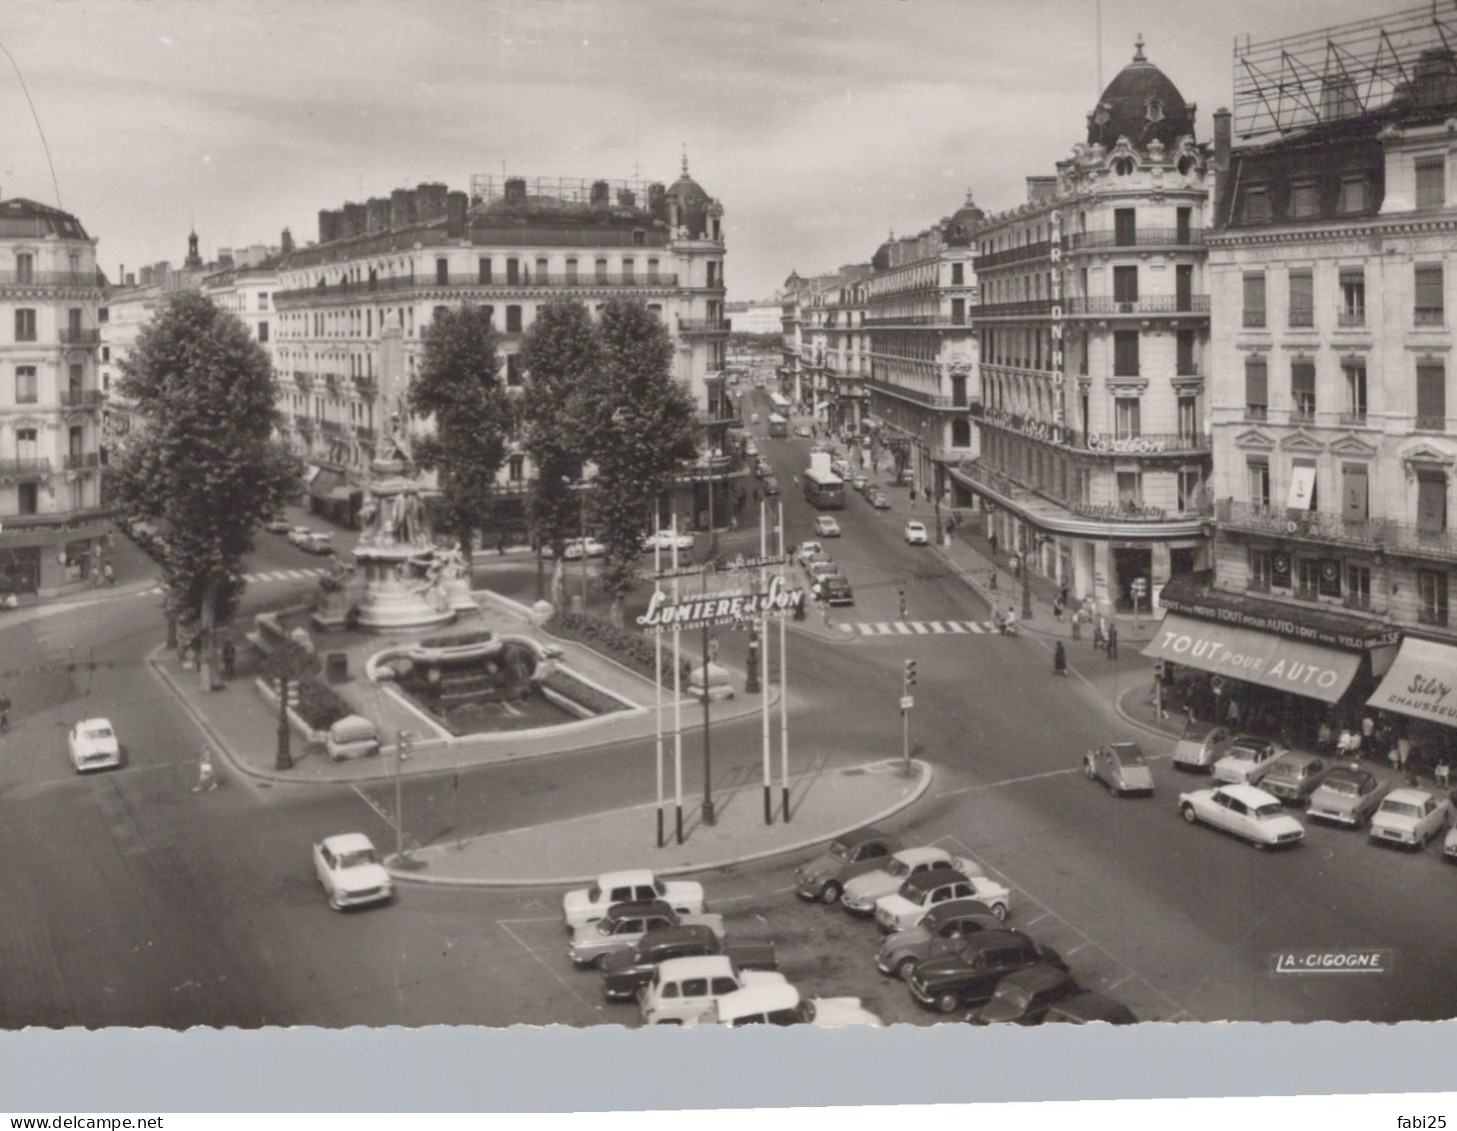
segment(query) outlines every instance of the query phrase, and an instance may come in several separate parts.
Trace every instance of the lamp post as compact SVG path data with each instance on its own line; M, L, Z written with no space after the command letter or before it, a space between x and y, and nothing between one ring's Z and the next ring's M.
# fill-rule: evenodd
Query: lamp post
M397 735L397 755L395 781L395 827L396 841L395 858L397 862L404 860L404 846L402 812L402 787L403 765L410 755L410 746L415 736L409 730L400 730Z

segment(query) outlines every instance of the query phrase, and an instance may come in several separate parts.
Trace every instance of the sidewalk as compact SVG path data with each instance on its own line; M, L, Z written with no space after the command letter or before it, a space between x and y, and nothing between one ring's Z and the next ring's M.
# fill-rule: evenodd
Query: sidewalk
M684 798L684 844L674 843L675 814L671 797L663 809L667 846L656 848L656 805L645 805L425 847L408 854L407 860L392 862L391 871L398 880L448 886L543 886L590 883L607 867L649 866L660 876L707 871L809 849L865 825L878 824L915 803L930 786L934 774L928 764L913 761L911 776L903 776L899 759L805 775L791 779L790 823L784 824L782 811L775 808L773 825L764 825L762 784L721 792L716 797L717 824L711 828L701 824L701 798ZM771 790L772 805L779 807L782 788L777 780Z

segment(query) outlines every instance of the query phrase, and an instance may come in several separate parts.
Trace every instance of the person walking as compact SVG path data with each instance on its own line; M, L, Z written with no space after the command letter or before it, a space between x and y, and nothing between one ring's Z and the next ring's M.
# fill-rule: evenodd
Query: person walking
M1061 596L1054 597L1053 608L1054 617L1058 624L1062 622L1064 608Z
M1108 658L1115 661L1117 657L1117 642L1118 636L1116 624L1110 624L1108 632Z
M235 677L236 647L231 639L226 639L223 644L221 650L221 656L224 678L231 680Z
M199 776L197 784L192 788L191 792L196 793L215 790L218 784L213 765L210 747L204 747L201 753L199 765Z
M1053 660L1053 666L1054 674L1067 677L1067 661L1065 649L1062 642L1058 641L1055 645Z
M107 586L115 586L115 575L112 563L108 560L104 562L102 571L104 580Z
M899 589L897 594L899 610L899 618L902 622L906 620L908 611L906 594L904 589Z
M9 714L10 716L11 703L8 695L4 692L0 690L0 733L5 733L9 731L10 727Z
M1071 638L1075 641L1081 640L1081 628L1082 614L1081 610L1075 610L1070 617L1071 631Z
M991 553L994 560L998 551L999 540L996 532L992 531L988 537Z

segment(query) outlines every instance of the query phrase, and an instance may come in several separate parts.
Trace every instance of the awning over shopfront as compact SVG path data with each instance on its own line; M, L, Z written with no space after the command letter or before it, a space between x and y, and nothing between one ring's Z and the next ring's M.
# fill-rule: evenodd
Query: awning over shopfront
M1292 640L1276 635L1199 620L1168 613L1142 655L1190 666L1220 675L1332 703L1339 700L1359 669L1362 655Z
M1395 660L1378 688L1367 702L1371 706L1450 726L1457 726L1457 648L1436 642L1406 637L1402 642Z

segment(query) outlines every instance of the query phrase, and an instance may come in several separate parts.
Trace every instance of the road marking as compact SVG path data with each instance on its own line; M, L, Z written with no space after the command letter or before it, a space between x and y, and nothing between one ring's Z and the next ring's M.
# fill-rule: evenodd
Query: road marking
M965 634L967 631L962 622L954 621L948 621L947 626L950 631L955 634Z
M898 621L893 624L896 633L903 635L907 635L912 634L912 630L906 622L902 621Z
M928 626L934 634L943 634L947 631L944 625L938 621L930 622Z
M885 622L876 622L875 626L878 633L885 635L888 634L892 634L893 630L889 624Z
M383 822L391 830L395 828L393 820L383 807L367 795L357 783L350 788Z
M910 622L910 626L916 634L925 634L929 631L925 624L918 622Z
M529 946L503 921L496 921L531 957L551 974L554 979L586 1008L595 1012L601 1008L589 1002L579 994L574 986L565 979L535 951Z
M951 797L1056 777L1083 772L1081 766L1073 766L1067 768L1039 773L1016 778L1004 779L999 781L968 786L935 794L937 798Z
M1030 927L1041 921L1049 916L1049 912L1044 911L1042 914L1024 924L1024 926Z
M1131 972L1118 981L1107 987L1110 992L1116 990L1127 982L1134 979L1137 975Z

